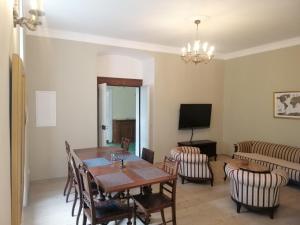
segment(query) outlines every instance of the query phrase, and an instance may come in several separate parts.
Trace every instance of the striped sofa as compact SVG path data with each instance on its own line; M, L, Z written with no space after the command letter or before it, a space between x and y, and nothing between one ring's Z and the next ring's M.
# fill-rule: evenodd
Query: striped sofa
M237 169L229 163L225 167L225 171L226 175L230 178L231 192L231 198L236 202L237 206L237 212L239 213L242 205L248 208L253 209L260 209L269 211L271 219L273 217L274 211L279 205L279 195L280 187L287 184L288 180L288 177L285 171L283 170L276 169L271 172L253 172L241 169Z
M185 180L197 182L202 181L208 180L211 182L211 186L213 186L213 174L209 163L208 156L204 154L201 154L200 148L188 146L180 146L182 147L177 147L172 149L170 153L172 157L173 158L180 161L179 174L182 180L183 185Z
M271 170L276 169L282 169L286 171L288 175L290 181L300 182L300 148L293 147L285 145L278 144L274 144L260 141L246 141L235 144L235 152L233 158L241 159L245 159L267 167Z

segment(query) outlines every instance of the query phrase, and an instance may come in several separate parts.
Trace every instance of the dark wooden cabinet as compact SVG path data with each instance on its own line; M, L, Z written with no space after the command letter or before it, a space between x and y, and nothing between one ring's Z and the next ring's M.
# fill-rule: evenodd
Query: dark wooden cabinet
M128 120L113 120L113 143L121 143L121 138L124 137L129 138L131 142L135 142L135 120L131 119L133 120L126 119Z
M216 147L217 143L215 141L207 140L194 140L196 141L188 142L190 141L178 142L178 146L191 146L200 148L201 152L201 153L205 154L209 157L214 157L216 161L217 156L216 151Z

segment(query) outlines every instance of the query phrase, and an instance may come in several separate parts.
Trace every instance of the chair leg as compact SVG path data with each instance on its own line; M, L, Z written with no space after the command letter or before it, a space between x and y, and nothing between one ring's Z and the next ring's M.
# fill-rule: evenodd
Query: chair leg
M184 178L185 177L181 176L182 184L184 184Z
M70 179L70 178L69 174L68 174L66 183L64 189L63 195L65 196L66 194L67 189L69 185Z
M270 218L273 219L274 219L274 211L275 211L273 207L270 211Z
M241 205L241 204L237 202L236 205L237 203L237 213L240 213Z
M174 225L178 224L176 222L176 209L175 202L172 207L172 219L173 225Z
M75 208L77 201L78 195L77 190L75 190L75 194L72 208L72 218L74 215Z
M128 220L127 225L132 225L131 218L132 217L128 217Z
M150 223L150 215L146 214L145 217L145 222L144 220L145 225L149 225Z
M83 212L83 223L81 224L86 225L87 221L87 217Z
M162 219L164 225L166 225L165 217L164 213L164 209L162 209L160 210Z
M135 201L133 203L133 225L136 225L136 220L137 214L136 216L137 207Z
M69 186L67 194L66 201L67 203L69 201L69 197L71 192L71 190L73 186L73 182L72 179L69 183Z
M79 219L81 214L82 208L82 204L80 203L77 215L76 224L77 225L79 224Z

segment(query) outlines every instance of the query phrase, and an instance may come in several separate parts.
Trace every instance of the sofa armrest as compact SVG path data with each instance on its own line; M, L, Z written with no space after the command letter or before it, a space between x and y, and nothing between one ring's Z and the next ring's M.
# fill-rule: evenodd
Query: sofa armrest
M233 174L236 174L238 170L238 169L234 167L230 164L226 164L225 169L224 167L224 171L227 177L230 177L228 178L232 179L236 176Z
M281 184L279 185L282 186L283 186L287 184L289 180L288 173L287 175L286 171L279 169L275 169L270 173L275 174L279 177L280 177Z
M234 152L238 152L238 144L234 144Z
M252 149L253 141L244 141L242 142L241 142L234 144L235 152L240 152L251 153L252 151Z

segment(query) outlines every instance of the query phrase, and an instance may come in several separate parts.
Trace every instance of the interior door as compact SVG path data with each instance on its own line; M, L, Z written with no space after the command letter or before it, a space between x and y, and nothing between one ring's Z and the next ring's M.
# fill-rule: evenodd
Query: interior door
M150 87L148 86L144 86L140 87L140 149L144 147L149 148L150 140Z
M22 60L18 55L13 55L12 60L11 88L11 225L20 225L21 223L23 202L24 180L24 165L25 143L25 125L26 121L25 110L25 104L26 99L25 92L25 77Z
M106 83L103 83L98 85L98 108L98 112L99 117L98 122L98 145L101 146L105 146L108 139L107 128L107 85Z

